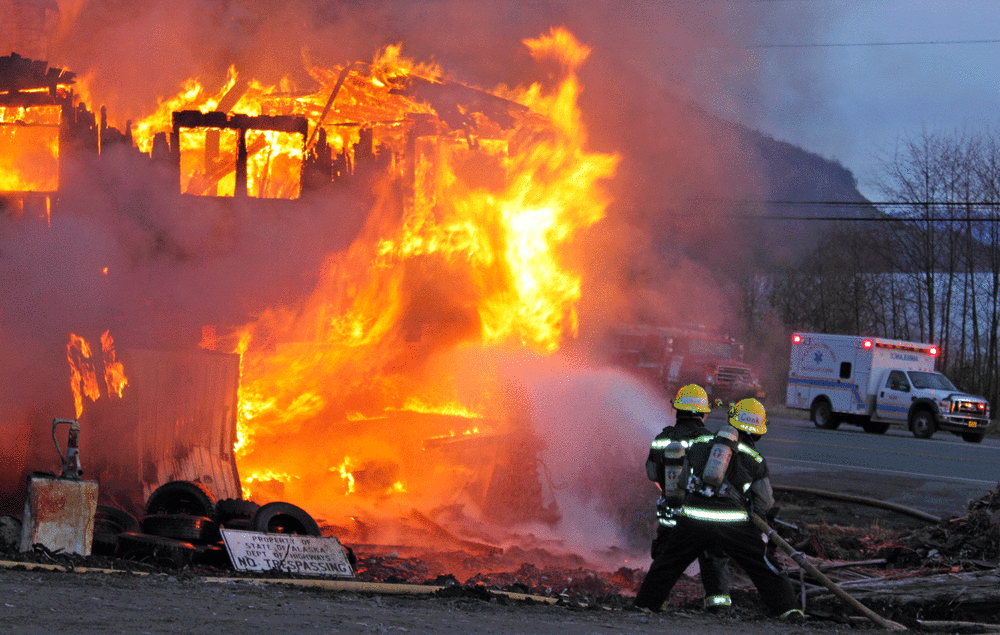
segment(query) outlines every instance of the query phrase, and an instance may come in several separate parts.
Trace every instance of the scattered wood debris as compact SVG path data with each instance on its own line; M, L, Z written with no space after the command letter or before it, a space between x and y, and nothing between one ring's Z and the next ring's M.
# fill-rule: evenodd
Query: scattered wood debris
M783 537L804 553L813 564L845 591L885 617L916 628L916 620L989 625L1000 633L1000 506L1000 488L996 490L970 502L966 514L941 519L917 528L895 529L890 521L852 526L817 524L782 525L779 530ZM782 556L808 610L827 615L844 614L833 594L813 580L793 562ZM795 500L787 499L794 515ZM965 630L964 632L987 632L982 630Z
M866 514L819 504L804 494L782 496L779 533L815 567L845 591L883 617L921 631L975 633L1000 632L1000 489L971 502L963 515L944 518L935 523L895 522L883 515L874 522L836 523L841 520L863 518ZM560 554L542 547L500 549L454 537L446 528L426 518L416 518L423 529L454 545L452 549L418 549L403 546L351 545L356 555L356 578L360 581L433 585L444 589L451 597L497 599L497 592L507 592L505 602L519 595L544 596L571 607L629 610L649 562L645 557L635 560L635 567L623 566L614 572L593 570L581 557ZM854 626L859 617L785 553L777 553L809 614ZM734 565L734 619L759 619L765 611L750 580ZM682 577L671 595L670 604L678 611L700 611L703 592L698 578ZM65 562L69 569L92 565L97 560L50 553L7 553L19 561ZM815 510L823 507L828 522L804 522L796 516L799 509ZM213 575L213 571L192 568L184 574Z

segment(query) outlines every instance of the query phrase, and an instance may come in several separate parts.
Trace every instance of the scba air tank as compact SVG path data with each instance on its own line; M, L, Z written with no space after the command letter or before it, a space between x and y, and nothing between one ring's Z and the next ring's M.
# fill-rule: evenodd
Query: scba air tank
M674 441L667 445L664 451L664 464L663 497L669 503L673 503L683 497L683 493L681 479L684 468L684 461L685 449L682 443Z
M702 476L702 482L714 488L719 488L722 484L733 453L733 446L739 438L739 431L730 425L726 425L718 431L712 445Z

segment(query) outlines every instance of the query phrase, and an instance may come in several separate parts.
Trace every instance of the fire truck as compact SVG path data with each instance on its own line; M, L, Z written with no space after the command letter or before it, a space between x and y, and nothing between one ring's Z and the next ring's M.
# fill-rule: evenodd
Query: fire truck
M982 441L990 422L989 403L983 398L962 392L944 375L934 371L938 348L930 344L872 337L807 333L795 333L792 337L786 404L789 408L809 409L811 419L819 429L836 429L842 423L860 425L867 433L884 434L894 423L905 425L916 438L929 438L938 430L950 432L973 444Z
M651 382L672 399L681 386L691 383L701 385L716 404L731 403L747 397L753 397L763 401L766 396L759 379L759 374L748 364L744 362L744 346L734 338L704 327L669 327L646 325L621 325L611 333L612 363Z

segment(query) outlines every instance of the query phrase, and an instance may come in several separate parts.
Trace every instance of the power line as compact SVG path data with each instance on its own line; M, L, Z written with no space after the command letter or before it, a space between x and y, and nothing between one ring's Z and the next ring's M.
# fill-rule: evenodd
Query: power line
M847 222L881 222L894 223L919 221L928 222L963 222L982 223L986 222L995 223L1000 222L1000 218L962 217L956 216L924 218L916 217L904 217L882 216L875 217L819 216L809 217L805 216L777 215L733 214L714 217L744 220L806 221Z
M907 46L942 45L981 44L995 44L1000 43L1000 39L978 39L976 40L940 40L918 41L882 42L827 43L780 43L748 44L741 46L735 46L731 48L761 49L786 48L836 48L859 47L884 47Z
M780 206L802 206L864 208L881 207L886 208L950 208L955 207L1000 208L1000 201L992 201L976 203L933 201L840 201L821 200L815 201L779 200L723 199L696 198L687 200L691 203L702 204L724 204L743 207ZM701 218L719 218L731 220L838 222L874 222L879 223L928 222L997 223L1000 219L996 217L946 216L923 217L882 215L868 216L808 216L781 214L722 213L724 214L710 214ZM671 215L670 218L680 218L682 215Z
M866 201L805 200L769 199L747 199L698 197L686 199L689 203L701 203L747 205L815 206L858 207L868 208L873 207L1000 207L1000 201Z

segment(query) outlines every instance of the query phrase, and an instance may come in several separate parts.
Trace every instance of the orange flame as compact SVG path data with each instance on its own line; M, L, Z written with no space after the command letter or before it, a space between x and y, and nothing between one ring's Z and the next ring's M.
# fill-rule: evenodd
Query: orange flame
M60 106L54 105L28 107L0 106L0 191L13 192L49 192L58 190Z
M67 357L70 367L70 385L73 394L76 418L79 418L83 411L83 396L87 397L93 402L100 398L101 393L95 361L92 357L91 347L84 338L71 333L67 349ZM103 376L109 397L114 395L121 399L125 387L128 383L123 364L116 360L113 339L106 330L100 337L102 349Z
M229 71L229 77L227 82L217 94L211 96L207 96L201 83L195 77L186 81L182 90L177 95L165 100L161 100L155 113L135 123L133 127L133 138L136 145L141 151L147 153L151 151L155 134L159 132L169 132L172 128L172 113L181 110L199 110L203 112L209 112L215 109L225 94L236 84L237 76L235 69L231 67Z
M272 113L278 104L317 123L340 77L343 83L323 123L331 147L349 153L362 127L372 127L380 156L388 157L378 200L361 235L348 251L329 256L315 291L298 306L273 308L238 332L241 374L237 459L244 474L297 474L300 482L283 481L285 498L322 509L337 508L345 487L356 496L415 496L457 485L422 455L421 441L462 429L468 437L504 432L509 427L495 369L483 364L462 372L453 367L448 355L478 356L492 347L511 346L549 355L577 333L577 305L581 299L582 275L570 268L566 255L577 235L602 219L610 199L601 185L614 174L619 157L586 149L586 134L576 102L582 90L575 73L590 52L565 30L557 30L525 44L537 58L555 58L564 77L554 88L541 85L474 93L484 102L502 104L504 124L495 112L462 110L464 124L437 112L432 102L435 91L449 89L439 68L406 60L395 46L378 53L372 65L310 71L323 87L311 95L273 93L251 83L235 107ZM326 447L350 452L337 468L322 460ZM428 90L431 101L415 98L414 86ZM359 486L356 465L364 466L364 488Z
M123 364L116 360L116 356L114 348L114 343L109 331L105 331L101 336L101 340L104 365L104 374L105 382L109 392L109 396L114 395L121 398L125 387L128 383L127 377L125 376Z
M79 418L83 410L83 397L86 396L95 402L100 396L96 373L91 357L90 347L84 338L71 333L69 342L67 346L67 357L70 367L70 383L74 398L75 418Z
M349 471L352 466L350 457L345 456L344 460L339 466L330 468L330 472L337 472L345 482L346 488L345 495L349 495L355 491L355 483L353 474Z
M241 489L244 498L248 500L255 496L257 490L257 486L272 486L278 484L280 490L286 484L294 480L297 477L284 473L276 473L268 470L260 473L255 472L242 479Z

